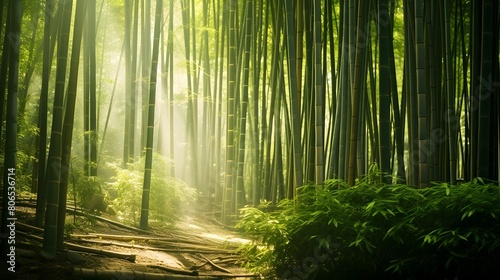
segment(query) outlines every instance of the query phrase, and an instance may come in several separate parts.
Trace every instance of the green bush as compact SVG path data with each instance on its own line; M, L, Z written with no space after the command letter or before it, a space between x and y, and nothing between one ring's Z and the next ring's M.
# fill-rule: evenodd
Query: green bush
M363 279L367 277L389 279L470 279L478 279L493 275L499 276L500 241L496 238L500 235L500 189L497 184L484 182L480 179L458 185L436 184L424 190L398 184L384 184L379 173L374 169L369 175L359 180L355 187L348 187L342 180L329 180L322 186L305 186L298 189L296 199L280 201L277 210L269 212L255 208L245 208L238 227L255 237L255 242L244 246L242 250L247 257L246 267L269 273L281 279Z
M195 190L189 187L183 182L170 176L169 172L170 168L170 164L165 158L158 154L154 154L150 190L149 219L151 224L172 224L182 216L184 207L191 205L194 201L195 195ZM112 205L119 219L132 224L137 224L140 217L143 187L144 165L144 157L124 169L115 164L110 167L117 173L113 178L113 182L109 186L109 190L114 189L116 192L116 198L112 201Z
M102 187L102 183L98 176L86 176L82 168L70 168L69 179L68 198L74 199L79 207L87 209L87 203L92 200L93 197L97 195L98 196L105 197L106 196L105 192Z

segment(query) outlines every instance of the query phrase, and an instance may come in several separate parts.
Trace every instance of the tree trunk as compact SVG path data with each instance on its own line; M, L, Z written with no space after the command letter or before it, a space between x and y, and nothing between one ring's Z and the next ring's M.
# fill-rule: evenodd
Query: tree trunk
M153 149L154 126L155 120L155 103L156 92L157 70L159 51L159 40L161 25L163 4L163 0L157 0L156 4L155 15L154 35L153 40L153 46L151 62L151 66L149 86L148 122L146 140L146 154L143 190L141 212L140 227L144 229L148 228L149 201L150 193L151 173L152 169Z

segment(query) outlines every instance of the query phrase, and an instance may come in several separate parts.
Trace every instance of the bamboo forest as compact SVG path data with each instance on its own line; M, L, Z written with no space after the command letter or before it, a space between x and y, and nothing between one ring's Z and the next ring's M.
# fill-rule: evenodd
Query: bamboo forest
M497 0L26 0L0 1L0 146L1 190L0 279L474 279L500 279L500 8Z

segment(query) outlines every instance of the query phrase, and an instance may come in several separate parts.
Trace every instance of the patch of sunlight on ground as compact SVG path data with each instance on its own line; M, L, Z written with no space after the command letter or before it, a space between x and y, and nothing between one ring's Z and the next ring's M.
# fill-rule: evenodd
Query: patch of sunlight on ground
M220 242L227 242L239 245L253 242L251 240L235 236L235 233L221 227L216 226L207 224L201 224L191 217L185 217L185 219L178 224L179 228L192 229L191 233L198 235L200 237Z
M140 257L137 261L139 263L150 263L154 265L164 265L169 267L182 269L184 268L181 262L175 257L167 253L148 250L144 250L137 253L137 256Z
M200 236L211 239L216 240L227 242L242 244L250 243L252 241L247 239L229 236L225 236L217 234L211 233L200 233Z
M195 229L199 230L203 230L203 228L199 226L189 223L185 223L185 225L186 227Z

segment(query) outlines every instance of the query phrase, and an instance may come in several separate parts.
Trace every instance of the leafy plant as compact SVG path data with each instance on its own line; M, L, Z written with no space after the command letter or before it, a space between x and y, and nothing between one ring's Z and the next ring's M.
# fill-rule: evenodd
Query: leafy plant
M194 201L195 195L195 190L189 187L183 182L170 176L169 172L170 168L170 164L165 158L158 154L154 154L153 159L153 166L150 191L150 222L159 222L163 224L168 223L173 223L181 217L183 212L184 207L191 205ZM144 158L141 159L124 169L117 165L110 165L116 175L112 177L113 181L109 185L110 189L115 189L117 194L116 198L112 202L118 217L126 222L133 224L137 223L140 216L144 165Z
M414 278L433 279L469 278L500 274L497 264L500 257L500 242L497 237L500 233L500 189L498 184L485 182L480 179L457 185L436 183L430 188L418 189L405 185L384 183L378 170L372 169L370 174L358 180L354 187L347 187L342 181L332 180L321 186L310 185L299 188L295 199L279 202L277 209L268 213L255 208L245 208L238 227L254 237L255 242L242 248L247 257L246 266L262 272L272 270L282 279L361 279L367 276L400 279Z
M86 176L82 168L75 168L71 167L69 177L69 183L72 185L69 189L69 193L68 197L74 198L76 201L78 206L86 208L86 203L92 200L92 196L98 195L104 197L105 193L102 187L102 183L99 177L93 176Z

